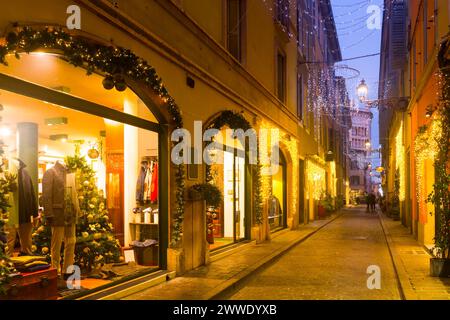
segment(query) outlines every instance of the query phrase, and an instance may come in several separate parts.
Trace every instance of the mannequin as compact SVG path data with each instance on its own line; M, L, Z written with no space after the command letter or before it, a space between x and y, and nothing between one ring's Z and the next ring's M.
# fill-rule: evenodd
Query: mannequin
M77 187L75 173L70 173L62 162L57 161L54 166L44 173L42 184L44 213L48 222L52 229L51 250L51 263L52 267L60 271L65 280L70 275L67 271L69 267L73 265L74 261L76 238L76 225L80 212L77 193ZM64 264L62 270L60 270L61 253L61 246L64 241Z
M14 250L14 246L17 233L19 234L21 249L21 254L30 255L32 254L32 218L36 218L38 215L38 205L32 180L26 169L26 166L24 162L17 158L11 158L9 165L9 171L13 174L17 175L17 189L10 193L10 211L8 227L8 253L11 257Z

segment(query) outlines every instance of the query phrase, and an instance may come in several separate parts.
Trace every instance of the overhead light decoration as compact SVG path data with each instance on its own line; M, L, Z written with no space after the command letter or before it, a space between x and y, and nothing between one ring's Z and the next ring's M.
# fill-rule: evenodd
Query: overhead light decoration
M100 155L98 150L94 148L90 148L92 149L89 149L87 154L90 159L97 159L99 156Z
M357 92L360 102L362 102L366 101L368 94L368 87L364 79L363 78L357 88Z

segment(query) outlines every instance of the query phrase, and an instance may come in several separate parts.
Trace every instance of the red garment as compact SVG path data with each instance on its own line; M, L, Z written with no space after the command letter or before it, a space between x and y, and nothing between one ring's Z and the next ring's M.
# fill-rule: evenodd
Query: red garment
M153 171L151 183L150 200L151 202L156 203L158 200L158 164L156 161L153 166Z

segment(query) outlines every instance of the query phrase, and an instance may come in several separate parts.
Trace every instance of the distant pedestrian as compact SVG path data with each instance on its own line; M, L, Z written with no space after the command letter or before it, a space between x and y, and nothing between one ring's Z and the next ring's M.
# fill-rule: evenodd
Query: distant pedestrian
M370 208L370 198L368 193L366 191L365 194L365 201L367 206L366 211L369 212Z
M376 211L376 197L374 193L372 191L368 196L370 208L370 212L373 213L377 212Z

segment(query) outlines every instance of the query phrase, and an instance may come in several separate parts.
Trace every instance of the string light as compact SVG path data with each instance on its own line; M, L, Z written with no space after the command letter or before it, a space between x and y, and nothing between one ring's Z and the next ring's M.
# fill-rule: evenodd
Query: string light
M442 122L438 117L432 121L429 127L423 126L419 130L414 141L414 145L416 173L416 195L419 206L419 214L426 214L426 209L425 205L427 197L425 185L425 175L426 169L425 165L427 160L434 162L436 156L439 151L439 146L437 141L442 134Z
M398 132L395 139L396 161L396 167L398 171L399 169L399 200L404 202L406 193L405 186L405 161L403 141L403 122L401 122Z

